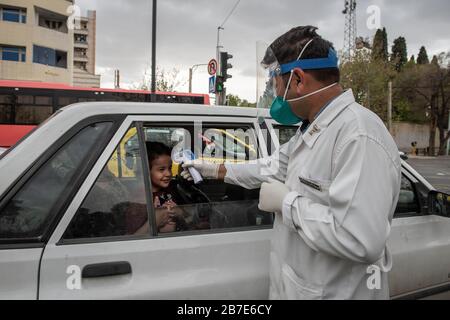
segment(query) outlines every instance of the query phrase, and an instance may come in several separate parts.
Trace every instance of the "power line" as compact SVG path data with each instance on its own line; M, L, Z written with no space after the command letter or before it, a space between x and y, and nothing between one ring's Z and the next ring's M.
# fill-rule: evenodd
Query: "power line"
M235 4L234 6L228 15L220 26L219 28L223 28L223 27L227 21L231 16L239 4L241 0L238 0Z

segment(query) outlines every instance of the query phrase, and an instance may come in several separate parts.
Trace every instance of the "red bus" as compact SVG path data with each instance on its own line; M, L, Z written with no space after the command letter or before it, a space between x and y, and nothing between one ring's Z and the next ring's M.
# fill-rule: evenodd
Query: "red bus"
M46 83L23 81L12 81L0 80L0 124L36 125L42 122L59 109L63 107L77 102L108 101L147 102L178 103L210 105L209 94L195 94L168 92L156 92L153 96L150 91L96 88L88 88L72 87L64 84Z
M210 101L208 94L197 94L166 92L157 92L153 95L150 91L97 88L88 88L74 87L62 84L25 81L18 81L0 80L0 147L9 147L19 140L19 139L37 125L44 121L60 108L78 102L109 101L146 102L179 103L209 105Z

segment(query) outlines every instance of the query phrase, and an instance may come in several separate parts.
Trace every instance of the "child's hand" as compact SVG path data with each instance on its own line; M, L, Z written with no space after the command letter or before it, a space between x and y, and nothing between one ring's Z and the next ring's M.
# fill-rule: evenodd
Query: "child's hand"
M159 230L160 229L167 225L172 225L176 224L176 223L173 218L173 213L171 213L169 209L165 207L163 207L155 209L156 220L156 224Z

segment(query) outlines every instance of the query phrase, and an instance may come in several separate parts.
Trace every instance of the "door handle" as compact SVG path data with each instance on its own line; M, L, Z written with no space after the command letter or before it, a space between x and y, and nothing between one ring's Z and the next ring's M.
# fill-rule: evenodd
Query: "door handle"
M113 262L94 264L87 265L83 268L82 273L82 278L89 278L104 277L121 275L130 274L132 273L132 269L130 263L122 261L123 262Z

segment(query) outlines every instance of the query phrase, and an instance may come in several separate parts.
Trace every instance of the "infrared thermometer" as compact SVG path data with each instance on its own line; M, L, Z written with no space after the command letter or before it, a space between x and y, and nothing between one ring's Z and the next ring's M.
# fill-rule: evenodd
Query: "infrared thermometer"
M177 163L179 164L186 163L184 162L195 160L195 155L189 150L181 150L175 151L172 154L172 160ZM203 179L200 173L194 168L189 166L188 170L193 179L194 183L197 184L202 183Z

